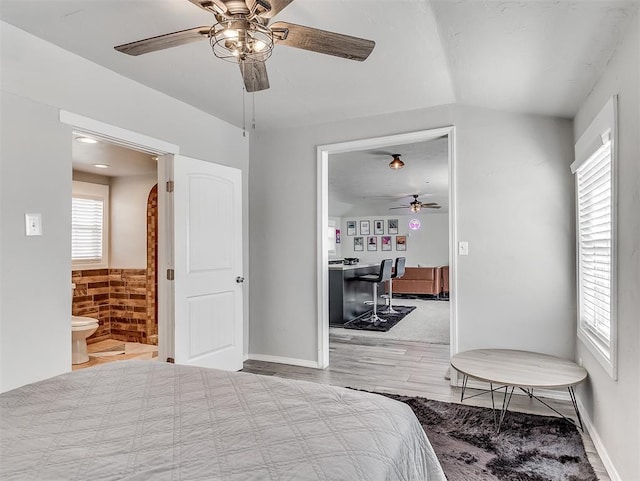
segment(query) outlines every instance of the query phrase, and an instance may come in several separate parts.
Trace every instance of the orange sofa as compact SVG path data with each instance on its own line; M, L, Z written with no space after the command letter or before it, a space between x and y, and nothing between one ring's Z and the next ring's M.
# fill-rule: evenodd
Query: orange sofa
M441 292L441 277L440 268L436 267L406 267L404 276L393 280L392 289L394 294L421 294L439 296Z
M440 272L440 291L439 296L443 298L449 298L449 266L442 266L439 268Z

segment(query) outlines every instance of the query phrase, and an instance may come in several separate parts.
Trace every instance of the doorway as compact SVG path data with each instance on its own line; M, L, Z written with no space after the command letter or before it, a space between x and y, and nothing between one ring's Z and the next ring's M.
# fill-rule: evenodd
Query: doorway
M108 124L70 112L61 110L59 115L61 123L71 126L75 134L87 136L103 142L140 152L153 157L157 157L157 176L156 183L161 187L158 192L157 203L157 249L156 253L157 263L157 273L164 272L172 266L173 249L169 241L172 237L172 205L168 200L165 186L172 176L172 155L179 153L179 146L125 129ZM164 276L158 276L156 299L158 333L158 358L164 360L173 356L173 327L172 323L173 301L173 288Z
M157 283L158 211L158 155L122 146L96 136L74 130L72 145L73 188L72 195L72 314L74 320L81 318L97 320L99 324L95 332L88 331L86 340L88 359L84 356L74 357L74 369L125 359L157 359L158 349Z
M328 276L329 252L329 232L328 223L330 218L329 201L329 157L366 150L370 154L383 154L387 145L399 149L404 146L445 138L447 152L447 172L449 189L445 196L449 208L448 221L448 264L450 272L449 333L451 352L457 352L455 278L456 271L455 260L456 231L455 218L455 127L442 128L376 138L327 145L318 147L318 189L320 194L318 200L318 366L324 368L329 365L329 285ZM357 237L348 237L346 232L341 232L341 242L354 241ZM391 257L397 253L379 252L384 257Z
M157 203L157 279L158 359L165 361L231 370L241 370L243 357L243 284L244 279L242 249L243 242L242 217L242 173L240 169L179 155L179 146L65 111L60 111L60 121L71 126L76 132L152 155L157 156L157 183L159 187Z

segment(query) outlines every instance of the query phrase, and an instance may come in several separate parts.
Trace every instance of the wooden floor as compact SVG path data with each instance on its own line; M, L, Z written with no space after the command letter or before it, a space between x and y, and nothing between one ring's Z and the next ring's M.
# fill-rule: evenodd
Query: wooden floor
M451 387L448 379L449 373L449 345L430 344L416 341L402 341L384 340L353 336L331 334L330 339L330 366L324 370L251 360L244 362L244 371L260 374L308 381L379 392L385 392L424 397L435 400L447 402L460 402L460 388ZM551 411L539 402L524 395L518 395L514 393L509 409L543 415L554 415ZM588 433L584 433L583 438L586 451L600 481L610 481ZM549 399L545 401L565 415L574 418L575 414L569 401ZM491 407L491 397L487 394L469 399L465 398L464 404L486 407ZM468 391L467 395L480 391Z

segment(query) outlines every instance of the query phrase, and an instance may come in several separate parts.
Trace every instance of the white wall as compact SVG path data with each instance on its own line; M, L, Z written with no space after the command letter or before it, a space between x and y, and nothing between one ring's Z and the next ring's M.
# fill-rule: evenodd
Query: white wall
M74 170L72 174L72 180L103 185L110 185L111 182L110 177L101 175L95 174L79 171Z
M110 201L110 267L128 269L146 269L147 265L147 202L150 191L157 182L157 174L136 176L114 177L111 182Z
M640 474L640 459L638 450L640 445L640 283L640 113L640 21L637 13L623 40L608 64L606 70L581 107L574 121L574 134L577 141L591 121L612 95L618 94L618 254L617 273L618 295L618 381L612 380L586 347L578 340L577 355L583 362L589 373L588 381L578 389L578 396L585 408L595 430L592 434L605 450L600 456L613 467L612 480L636 480Z
M317 195L316 146L455 125L456 129L458 231L460 240L469 241L470 256L458 258L458 318L459 348L504 347L532 350L569 357L575 354L575 303L573 234L573 180L567 166L572 157L573 137L569 120L501 112L461 106L444 106L304 128L260 132L252 136L250 189L251 205L249 214L252 240L250 251L252 293L250 301L252 312L259 312L251 321L250 354L270 355L313 362L317 360L317 223L315 206ZM282 292L288 292L285 303Z
M190 106L144 86L39 39L3 22L0 26L1 100L2 130L0 192L1 217L0 326L0 390L5 390L71 370L69 321L71 302L69 274L71 267L70 263L71 127L58 122L59 108L180 146L181 154L239 168L243 171L244 206L243 227L247 233L247 192L249 145L241 130ZM24 238L24 212L39 212L43 213L44 233L42 237ZM243 251L248 256L248 239L244 240ZM249 278L248 266L245 262L245 277Z
M449 265L449 228L448 213L431 213L425 214L360 217L344 217L342 224L343 239L342 244L342 257L358 257L361 263L378 263L387 258L406 257L406 266L436 266ZM384 220L384 236L392 236L392 251L381 251L382 235L377 235L378 251L367 251L365 235L365 251L354 251L354 236L347 236L347 220L355 220L359 227L359 220L370 220L370 236L374 235L373 230L374 220ZM396 251L395 234L388 234L387 225L387 219L398 219L398 235L407 237L407 251ZM421 229L412 231L408 226L411 219L418 219L421 223ZM358 227L358 237L360 232Z

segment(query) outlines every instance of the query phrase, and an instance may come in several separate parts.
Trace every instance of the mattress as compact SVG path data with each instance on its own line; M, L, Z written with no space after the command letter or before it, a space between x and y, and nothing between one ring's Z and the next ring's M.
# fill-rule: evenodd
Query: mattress
M86 480L95 481L118 480L223 480L228 481L271 480L402 480L441 481L445 478L432 447L411 409L404 404L378 395L325 385L243 373L136 360L116 362L61 375L1 394L0 480Z

